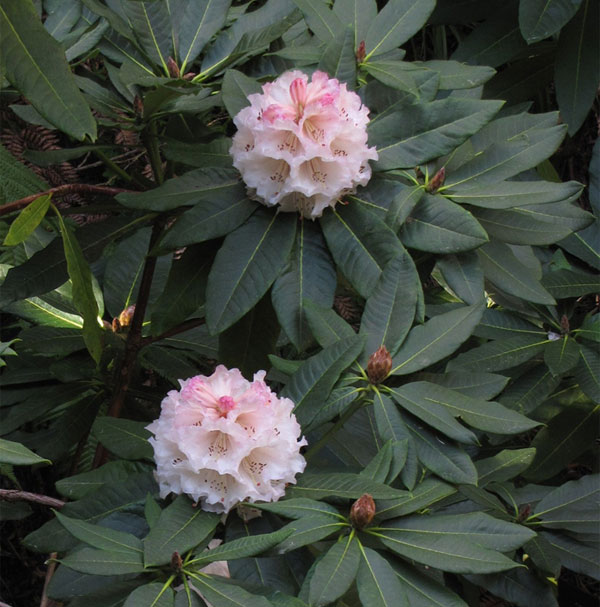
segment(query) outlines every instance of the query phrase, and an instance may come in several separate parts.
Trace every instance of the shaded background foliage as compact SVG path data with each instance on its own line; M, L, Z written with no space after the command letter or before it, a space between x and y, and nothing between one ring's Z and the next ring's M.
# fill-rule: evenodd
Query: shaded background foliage
M173 550L191 551L197 561L218 524L210 515L198 517L191 537L158 549L161 529L177 529L195 517L186 498L157 503L145 423L158 415L160 399L182 377L211 372L216 360L249 374L260 368L297 403L296 413L309 439L309 467L284 502L264 507L264 516L247 524L235 513L216 534L232 544L234 586L212 578L206 597L217 607L222 593L248 604L392 604L404 595L408 605L427 605L426 593L445 605L491 605L494 596L516 605L557 604L551 578L558 578L562 605L597 597L597 528L598 326L598 106L598 2L368 1L170 2L80 1L31 3L5 0L0 14L2 95L0 198L3 204L2 311L3 398L0 422L3 486L66 499L59 521L40 505L2 501L4 599L16 605L37 602L42 589L30 587L48 553L57 552L62 561L47 593L69 605L148 605L164 587ZM357 90L371 110L370 141L381 153L372 182L314 223L274 213L249 200L228 156L233 117L264 82L291 68L324 69ZM376 390L358 368L382 342L393 354L392 375ZM377 500L377 531L349 529L348 505L366 491ZM118 559L103 568L93 564L94 549L110 560L112 532L127 533L129 576ZM432 558L427 537L434 530L451 556ZM32 195L73 183L45 198ZM456 545L456 529L462 530L464 555ZM25 197L38 199L17 214ZM468 557L483 563L477 568L463 564ZM175 604L193 604L179 592ZM475 529L490 536L474 542Z

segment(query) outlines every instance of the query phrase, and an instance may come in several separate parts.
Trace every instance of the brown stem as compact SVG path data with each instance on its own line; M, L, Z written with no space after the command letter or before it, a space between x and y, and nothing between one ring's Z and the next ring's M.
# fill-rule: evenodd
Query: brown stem
M52 607L57 604L47 596L47 589L54 573L56 568L56 560L58 556L57 552L50 553L49 561L46 572L42 595L41 601L39 607Z
M19 501L25 501L42 504L43 505L58 509L62 508L67 503L61 500L44 495L19 490L5 489L0 489L0 500L12 502Z
M150 336L142 338L142 347L178 334L204 324L206 319L195 318L186 321L154 337Z
M107 412L107 416L119 417L127 395L133 374L138 353L143 345L142 332L142 326L149 298L156 262L156 257L147 255L143 270L135 308L125 346L125 351L117 372L112 401ZM164 221L157 221L154 225L148 248L149 253L158 240L163 226ZM107 454L103 447L99 444L95 454L93 466L95 468L106 462Z
M61 195L71 193L89 193L102 194L113 197L121 193L133 191L127 189L93 185L85 184L65 184L20 199L0 206L0 216L7 214L20 209L26 206L41 196L50 194L55 195Z

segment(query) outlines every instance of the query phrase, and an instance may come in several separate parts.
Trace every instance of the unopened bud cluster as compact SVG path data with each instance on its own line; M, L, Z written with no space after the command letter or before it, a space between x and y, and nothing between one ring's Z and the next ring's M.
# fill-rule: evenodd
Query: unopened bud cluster
M362 529L371 523L374 517L376 510L376 506L372 496L369 494L363 494L359 499L355 501L350 510L350 520L354 528L358 529Z
M369 358L367 366L367 375L371 384L380 384L389 374L392 367L392 359L389 352L385 346L381 346Z

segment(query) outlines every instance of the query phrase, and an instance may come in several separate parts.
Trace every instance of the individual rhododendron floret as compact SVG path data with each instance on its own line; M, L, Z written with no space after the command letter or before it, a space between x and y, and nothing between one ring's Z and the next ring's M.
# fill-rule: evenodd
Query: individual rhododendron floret
M233 118L237 129L230 152L233 157L233 164L241 173L251 197L269 206L279 205L282 211L299 211L306 217L319 217L326 207L335 205L345 194L353 192L358 185L365 186L372 175L368 160L376 160L378 156L375 148L368 147L366 130L369 110L364 106L356 93L347 90L346 85L320 71L314 72L311 82L301 71L289 71L273 82L263 85L263 93L249 95L250 106L244 108Z
M247 381L238 370L218 366L212 376L196 376L180 382L182 389L170 391L162 402L161 416L147 427L155 436L150 438L157 467L156 474L161 496L185 493L201 504L203 509L215 512L227 512L239 502L274 501L283 496L287 483L295 483L295 475L304 471L305 461L299 450L307 441L301 437L301 428L292 412L294 405L290 399L277 397L264 382L265 371L257 371L252 382Z

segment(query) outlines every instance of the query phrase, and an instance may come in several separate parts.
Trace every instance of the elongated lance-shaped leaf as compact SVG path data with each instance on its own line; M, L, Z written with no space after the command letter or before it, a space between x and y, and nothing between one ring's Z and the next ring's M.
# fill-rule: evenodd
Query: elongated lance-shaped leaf
M463 307L434 317L421 326L414 327L393 359L392 374L402 375L421 370L453 353L471 334L481 318L484 310L483 302L474 305Z
M174 594L172 588L161 583L153 583L142 585L135 589L127 598L123 606L124 607L173 607L174 603Z
M28 0L5 0L0 8L0 28L2 35L0 42L0 53L3 57L6 78L27 98L43 117L66 133L82 141L87 135L94 141L96 137L96 124L89 107L75 83L61 47L44 28L38 17L32 2Z
M193 578L195 587L208 602L212 605L226 607L271 607L272 603L263 596L252 594L244 589L240 586L221 581L218 577L200 576L194 575Z
M92 284L92 273L76 238L66 226L59 211L53 207L59 220L59 225L63 242L64 250L69 276L72 282L73 303L83 318L83 336L87 349L94 360L99 363L102 352L103 331L100 325L98 305L96 301Z
M11 225L8 233L4 241L4 245L10 246L18 244L22 242L36 229L43 219L50 205L51 195L45 195L40 197L23 209L15 220Z
M360 549L361 555L356 582L361 603L365 607L402 607L407 606L405 592L389 562L377 552L361 544Z
M329 604L345 593L353 582L357 572L360 560L359 540L352 535L342 538L327 551L323 557L317 564L310 580L309 593L309 604L319 607Z
M529 467L535 455L535 448L525 448L523 449L505 449L494 456L477 461L475 464L478 474L478 486L483 487L490 482L500 482L514 478Z
M222 331L230 326L252 308L265 293L287 263L294 239L296 228L296 218L287 214L276 215L269 211L261 209L250 218L248 222L227 236L215 259L209 275L206 299L206 314L209 330L214 333Z
M65 566L78 572L93 575L119 575L131 573L140 573L144 571L144 565L141 552L133 551L111 551L85 547L72 552L59 561Z
M361 41L365 40L367 31L371 23L377 14L377 5L375 0L338 0L334 3L333 10L339 20L345 25L350 25L354 33L354 50L357 49Z
M343 34L343 27L337 15L327 7L327 5L319 0L293 0L302 12L308 26L321 41L327 43L337 39Z
M20 443L3 439L0 439L0 463L12 465L32 465L40 463L51 463L49 459L42 458Z
M533 43L548 37L557 32L566 25L575 14L580 5L582 0L531 0L528 2L519 3L519 23L523 36L529 44Z
M597 548L593 543L591 546L568 535L547 531L542 531L539 536L543 538L550 544L554 556L558 559L562 566L568 567L570 570L590 576L596 580L600 580L600 564L597 557Z
M224 105L232 118L237 115L239 111L250 104L248 97L251 94L261 93L261 86L256 80L247 76L238 70L230 69L225 72L221 93Z
M404 494L401 491L352 473L305 473L299 477L297 485L289 488L290 494L295 497L300 497L318 500L330 496L342 497L352 499L357 499L365 493L371 494L374 499L392 499Z

